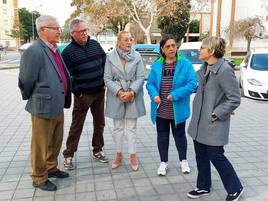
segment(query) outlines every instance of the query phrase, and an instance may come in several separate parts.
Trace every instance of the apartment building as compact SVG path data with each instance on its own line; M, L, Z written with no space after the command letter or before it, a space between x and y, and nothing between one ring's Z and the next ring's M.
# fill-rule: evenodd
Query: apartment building
M0 45L7 47L11 49L15 49L18 47L19 41L18 39L15 39L9 36L13 27L15 19L18 20L18 0L0 0Z
M267 12L265 5L265 0L211 0L211 9L210 30L210 34L215 35L225 38L232 52L246 52L247 42L243 36L239 38L235 37L232 30L228 34L226 31L227 28L233 26L235 21L251 17L258 16L263 18L263 23L268 31L268 23L265 19ZM258 39L251 42L251 48L261 48L268 47L268 39Z

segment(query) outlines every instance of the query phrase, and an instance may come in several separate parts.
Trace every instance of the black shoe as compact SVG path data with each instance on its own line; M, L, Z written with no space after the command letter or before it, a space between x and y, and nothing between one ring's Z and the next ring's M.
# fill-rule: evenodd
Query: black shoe
M48 178L53 178L51 177L56 178L65 178L69 177L69 173L62 171L58 169L58 170L52 173L48 173Z
M193 198L194 199L198 198L202 196L208 195L210 192L210 190L206 190L196 189L194 190L193 190L187 193L187 195L189 198Z
M40 185L38 185L33 182L33 187L38 188L42 189L40 190L49 191L55 191L57 190L57 186L50 181L48 179L44 184Z
M228 194L226 198L226 201L238 201L242 194L244 190L243 187L242 187L239 192L233 193L235 194Z

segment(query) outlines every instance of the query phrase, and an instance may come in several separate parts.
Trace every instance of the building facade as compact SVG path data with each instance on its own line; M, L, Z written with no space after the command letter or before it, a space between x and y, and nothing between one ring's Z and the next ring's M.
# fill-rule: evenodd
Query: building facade
M234 52L246 52L247 42L244 37L238 38L234 37L233 30L234 22L241 19L251 18L257 16L263 19L263 24L268 31L268 23L265 19L266 15L265 0L211 0L211 10L210 31L211 35L215 35L223 37L227 42L231 51ZM256 39L251 42L251 48L263 48L268 47L268 39ZM228 27L230 27L230 32L227 32Z
M0 0L0 45L7 47L11 49L15 49L17 48L19 44L19 40L17 39L15 39L9 36L11 33L11 31L13 28L15 20L18 20L18 1L16 0Z

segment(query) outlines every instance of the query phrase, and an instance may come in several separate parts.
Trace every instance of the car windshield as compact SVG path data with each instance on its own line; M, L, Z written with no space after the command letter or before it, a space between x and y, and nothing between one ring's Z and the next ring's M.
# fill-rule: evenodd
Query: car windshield
M182 54L181 55L185 57L193 63L191 64L202 64L202 62L203 61L199 60L199 51L196 49L186 49L188 50L184 49L186 50L180 50L178 51Z
M251 65L250 63L251 68L255 70L268 71L268 53L264 53L262 54L255 54L252 56Z
M143 62L145 66L148 65L152 65L153 63L159 56L158 54L141 54Z

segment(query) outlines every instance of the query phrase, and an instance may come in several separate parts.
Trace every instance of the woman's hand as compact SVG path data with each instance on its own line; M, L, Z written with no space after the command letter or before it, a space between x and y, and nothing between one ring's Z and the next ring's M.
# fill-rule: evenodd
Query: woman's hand
M134 93L130 91L124 92L126 91L120 90L117 95L118 95L119 99L123 102L131 102L132 101L134 97Z
M170 95L168 95L167 98L168 101L172 102L172 96Z
M154 98L154 102L158 104L162 104L160 103L162 102L160 97L159 96L155 96Z

